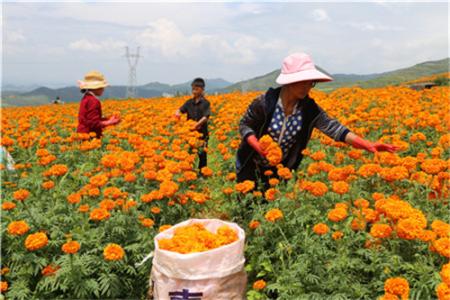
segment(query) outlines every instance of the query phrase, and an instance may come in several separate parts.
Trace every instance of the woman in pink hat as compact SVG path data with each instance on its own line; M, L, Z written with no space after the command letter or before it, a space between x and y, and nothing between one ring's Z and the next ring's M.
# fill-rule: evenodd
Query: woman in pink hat
M80 105L78 117L78 122L77 133L87 133L94 132L97 138L101 138L102 134L103 128L114 125L120 122L120 117L114 116L107 118L103 118L102 113L101 104L99 98L104 93L104 88L108 86L108 84L103 75L97 71L91 71L85 75L84 80L77 81L83 96Z
M364 149L371 152L384 151L394 152L399 148L395 146L381 143L374 143L363 139L352 132L336 120L329 117L325 111L309 96L309 91L318 82L332 81L331 77L317 70L310 56L304 53L295 53L284 58L281 73L275 81L282 86L275 89L271 88L252 102L240 122L240 132L242 140L237 153L236 167L238 183L248 179L257 182L258 177L264 184L263 190L268 187L268 178L263 173L271 167L266 166L265 154L257 140L267 133L278 143L283 153L282 164L292 170L297 169L303 157L301 153L306 147L311 136L312 130L316 128L335 140L347 143L358 149Z

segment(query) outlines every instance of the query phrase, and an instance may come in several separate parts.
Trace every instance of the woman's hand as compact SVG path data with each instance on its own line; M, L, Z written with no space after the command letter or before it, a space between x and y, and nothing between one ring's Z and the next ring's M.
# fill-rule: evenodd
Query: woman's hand
M255 135L251 135L247 137L247 141L250 146L263 157L265 158L267 155L267 153L263 151L261 146L258 140Z
M363 149L373 153L376 152L380 151L385 151L393 153L400 149L399 148L399 147L394 145L377 142L374 143L367 140L365 140L354 134L350 132L351 133L348 133L346 138L346 142L351 145L355 148L359 149Z

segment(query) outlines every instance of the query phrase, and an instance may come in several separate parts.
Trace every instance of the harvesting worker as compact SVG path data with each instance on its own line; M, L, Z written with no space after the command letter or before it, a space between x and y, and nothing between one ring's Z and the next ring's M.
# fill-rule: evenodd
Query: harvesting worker
M199 158L199 162L198 167L200 170L207 165L207 154L206 150L208 143L209 136L208 129L208 120L211 114L210 106L210 102L204 97L205 81L201 78L195 78L191 84L192 92L193 97L185 102L175 113L175 117L179 120L181 116L181 112L187 114L187 119L196 121L196 123L191 129L192 131L196 131L202 134L200 138L203 142L203 147L200 147L198 154Z
M79 80L78 83L80 90L83 95L80 104L78 119L78 124L77 133L87 133L94 132L97 138L101 138L103 129L108 126L117 125L120 121L120 117L115 115L114 115L109 118L103 118L101 104L99 97L101 97L108 84L103 75L97 71L91 71L85 75L84 80Z
M329 117L327 113L309 96L309 91L319 82L333 81L331 77L317 70L310 56L304 53L294 53L283 60L281 72L275 81L282 87L271 88L264 94L255 99L249 106L240 123L239 129L242 139L237 153L236 164L237 181L251 180L257 182L258 178L262 180L266 189L268 178L263 173L270 168L264 158L268 155L262 149L258 139L264 135L269 134L282 150L282 164L292 170L297 170L303 157L302 152L307 146L314 128L318 129L325 134L336 141L347 143L358 149L363 149L371 152L384 151L395 152L399 148L393 145L376 142L371 142L356 135L338 121Z

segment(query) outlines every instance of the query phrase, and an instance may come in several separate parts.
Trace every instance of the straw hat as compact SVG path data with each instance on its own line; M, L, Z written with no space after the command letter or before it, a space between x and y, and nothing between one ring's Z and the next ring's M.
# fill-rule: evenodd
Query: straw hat
M80 89L95 89L107 87L108 85L107 81L105 79L103 74L97 71L93 71L89 72L85 75L84 80L78 80L78 84Z
M323 82L332 81L333 79L329 76L317 70L311 58L308 54L304 53L295 53L288 56L283 60L281 72L276 81L279 85L284 85L296 82L305 81L311 80L319 82Z

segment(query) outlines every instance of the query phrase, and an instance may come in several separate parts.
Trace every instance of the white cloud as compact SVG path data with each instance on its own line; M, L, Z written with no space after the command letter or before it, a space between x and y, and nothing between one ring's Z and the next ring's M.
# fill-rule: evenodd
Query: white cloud
M314 9L311 13L312 18L316 21L321 22L326 21L330 21L330 17L329 17L327 12L323 9Z
M25 41L27 39L21 30L7 30L5 33L5 40L7 44L12 43L20 43Z
M69 44L69 48L73 50L78 50L90 52L95 52L115 50L120 49L118 48L123 49L126 45L126 43L122 41L118 41L111 39L109 39L101 41L91 41L87 39L83 38L76 41L72 42Z
M190 35L186 34L173 22L167 19L159 19L154 22L150 23L147 29L137 35L136 41L146 48L151 49L166 58L173 59L201 58L206 57L218 60L224 62L246 64L255 62L259 57L258 52L263 51L270 51L280 49L284 43L278 40L267 41L263 41L253 36L244 34L234 34L226 39L226 37L220 35L195 33Z
M351 22L346 24L362 31L403 31L404 29L403 27L397 26L392 26L377 24L372 23L368 22Z

